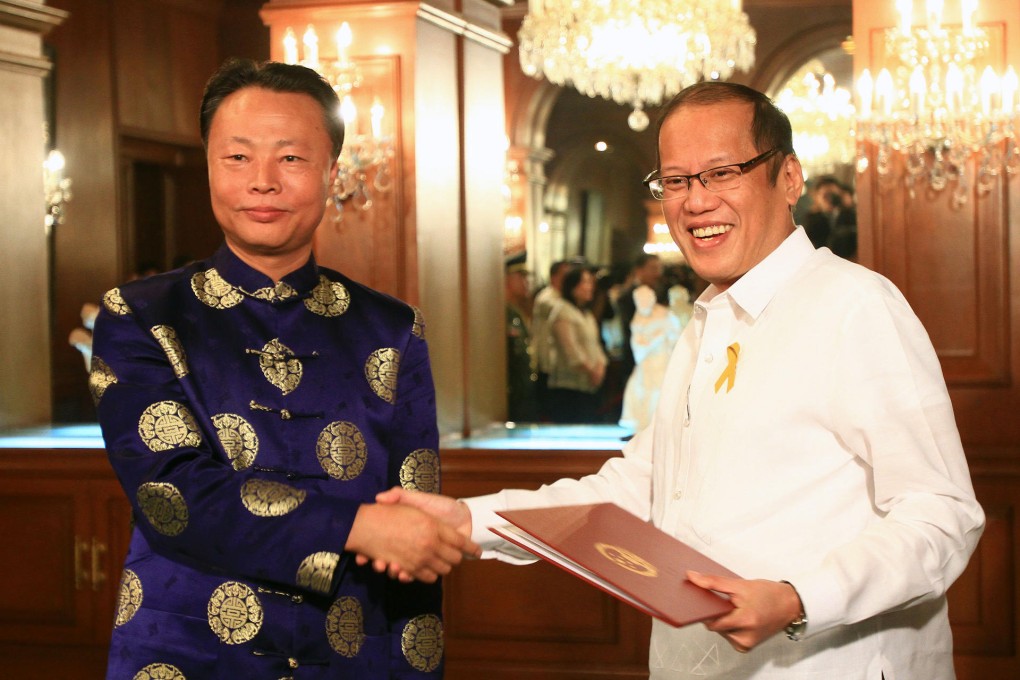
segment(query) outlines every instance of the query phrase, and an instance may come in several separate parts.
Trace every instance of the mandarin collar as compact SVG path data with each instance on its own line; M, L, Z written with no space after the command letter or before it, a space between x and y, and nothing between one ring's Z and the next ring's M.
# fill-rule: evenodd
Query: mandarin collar
M815 253L815 249L803 228L798 226L780 245L727 289L722 292L712 283L696 301L696 305L705 307L716 297L725 296L753 319L757 319L785 283L794 277L804 264Z
M224 242L209 261L224 280L240 290L250 292L265 288L272 288L276 286L276 281L242 261ZM319 270L313 254L310 254L308 261L299 268L284 276L281 280L296 290L299 296L309 294L319 281Z

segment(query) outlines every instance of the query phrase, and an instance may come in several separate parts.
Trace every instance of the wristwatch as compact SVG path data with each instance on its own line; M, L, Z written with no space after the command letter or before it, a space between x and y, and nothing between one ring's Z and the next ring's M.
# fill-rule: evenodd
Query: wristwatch
M796 642L801 640L807 630L808 621L805 613L802 609L796 618L787 625L784 629L786 636L792 641ZM794 592L797 593L796 588L788 581L783 580L782 582L794 589Z
M796 618L785 627L784 631L790 640L796 642L801 640L806 631L808 621L803 611Z

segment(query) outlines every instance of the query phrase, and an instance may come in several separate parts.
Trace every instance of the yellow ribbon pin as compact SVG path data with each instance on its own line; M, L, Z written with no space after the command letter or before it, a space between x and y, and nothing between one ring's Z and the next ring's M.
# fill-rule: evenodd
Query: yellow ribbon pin
M740 347L739 343L734 343L727 347L727 365L716 382L714 388L717 394L725 381L726 384L726 392L728 393L733 387L735 383L737 363L740 351Z

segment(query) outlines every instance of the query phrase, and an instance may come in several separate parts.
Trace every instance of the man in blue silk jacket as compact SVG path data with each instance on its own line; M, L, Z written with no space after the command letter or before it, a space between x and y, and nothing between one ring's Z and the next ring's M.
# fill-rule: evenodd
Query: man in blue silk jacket
M212 207L226 241L210 259L108 291L96 324L90 382L110 460L132 505L135 525L121 582L107 678L134 680L381 678L440 678L444 669L440 577L478 546L415 508L374 504L375 494L390 487L437 491L440 475L434 389L421 317L414 308L315 264L311 240L323 216L344 135L335 92L317 73L301 66L231 60L209 80L201 107L201 133L207 150ZM414 579L393 580L360 564L365 558L402 564Z

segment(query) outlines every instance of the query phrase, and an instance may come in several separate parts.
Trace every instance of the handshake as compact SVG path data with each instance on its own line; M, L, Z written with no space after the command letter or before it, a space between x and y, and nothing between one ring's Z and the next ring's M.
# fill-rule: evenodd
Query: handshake
M358 510L345 547L347 551L355 553L357 565L370 564L377 571L405 583L416 580L431 584L449 572L466 557L479 558L482 549L470 539L472 529L471 512L466 504L449 497L395 487L377 494L375 504L363 504Z

